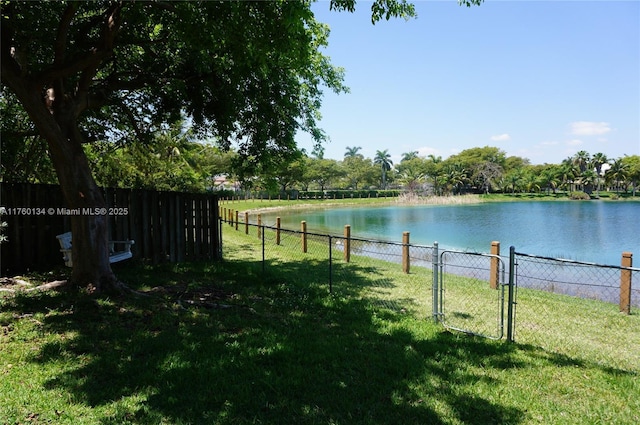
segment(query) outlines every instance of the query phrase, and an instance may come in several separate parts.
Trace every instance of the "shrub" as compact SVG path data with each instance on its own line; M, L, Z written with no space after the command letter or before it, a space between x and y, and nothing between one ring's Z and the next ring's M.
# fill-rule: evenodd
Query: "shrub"
M591 200L590 195L582 191L574 191L569 194L569 198L573 200Z

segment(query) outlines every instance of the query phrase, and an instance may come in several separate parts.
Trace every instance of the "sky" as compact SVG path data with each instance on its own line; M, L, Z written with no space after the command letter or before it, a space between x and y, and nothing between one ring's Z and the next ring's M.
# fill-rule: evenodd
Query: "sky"
M533 164L558 163L582 149L593 155L600 151L612 159L628 155L640 155L640 1L486 1L481 6L465 7L454 1L414 1L418 17L410 20L396 19L370 24L370 2L359 0L355 13L329 11L329 1L319 1L312 5L316 19L330 26L329 46L323 51L335 65L345 68L345 82L351 93L337 95L325 88L320 125L331 139L325 146L324 158L343 159L346 148L358 146L365 157L373 158L378 150L387 150L395 164L399 162L403 153L417 151L422 156L432 155L447 157L473 147L496 146L511 156L527 158ZM297 135L298 145L311 153L312 145L309 135Z

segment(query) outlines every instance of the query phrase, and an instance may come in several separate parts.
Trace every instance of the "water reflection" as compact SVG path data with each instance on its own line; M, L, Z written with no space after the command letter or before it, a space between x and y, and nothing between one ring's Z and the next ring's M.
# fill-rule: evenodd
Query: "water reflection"
M285 228L298 229L300 221L306 220L309 231L342 234L344 225L350 224L353 237L400 241L404 231L410 231L412 243L430 245L437 240L442 248L488 252L492 241L500 241L504 254L512 244L521 252L537 255L616 265L620 264L621 253L626 250L640 256L640 203L636 202L569 201L565 202L541 202L491 203L476 205L450 206L416 206L408 207L394 206L371 208L340 208L306 211L282 211L272 216L279 215Z

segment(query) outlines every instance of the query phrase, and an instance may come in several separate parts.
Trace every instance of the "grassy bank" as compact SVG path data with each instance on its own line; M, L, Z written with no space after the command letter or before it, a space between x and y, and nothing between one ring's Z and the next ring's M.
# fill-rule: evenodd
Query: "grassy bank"
M385 269L384 261L377 264L375 276L355 270L331 296L328 291L325 273L326 264L311 254L303 261L281 252L263 274L258 253L243 232L225 232L225 262L157 266L122 265L115 270L126 283L152 296L97 297L82 293L50 292L0 297L0 423L122 424L214 424L507 424L634 424L640 422L640 380L637 372L622 369L616 364L604 364L528 346L515 345L449 332L425 319L423 310L397 309L390 303L372 303L372 297L403 298L396 274Z
M453 205L476 204L484 201L480 195L465 195L463 196L449 196L413 197L380 198L328 199L281 200L277 199L220 200L220 207L227 208L236 211L266 211L285 208L292 209L331 208L338 207L373 206L396 205L400 204L405 205Z
M570 201L566 193L547 194L543 193L518 193L512 194L465 195L459 196L443 196L413 197L403 196L396 198L388 198L320 199L289 200L271 199L227 200L220 200L220 206L238 211L266 211L283 208L292 209L325 208L340 207L398 205L454 205L475 204L485 202L516 202L539 201ZM613 193L601 193L599 199L614 202L630 201L640 202L640 196L633 197L629 196L616 199Z

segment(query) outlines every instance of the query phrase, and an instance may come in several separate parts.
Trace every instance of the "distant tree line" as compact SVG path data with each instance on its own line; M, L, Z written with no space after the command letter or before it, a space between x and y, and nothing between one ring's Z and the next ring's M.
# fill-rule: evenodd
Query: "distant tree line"
M634 155L611 159L602 153L590 154L583 150L557 164L531 165L527 158L508 156L499 148L490 146L471 148L444 159L436 155L421 156L415 151L403 153L401 161L394 165L388 150L378 151L373 158L364 157L359 146L347 147L342 160L324 158L321 153L308 154L302 150L293 159L276 166L263 166L259 163L249 163L233 150L223 150L215 144L198 141L190 130L186 129L182 121L154 135L153 142L134 142L123 145L105 141L86 145L85 150L99 185L106 187L141 188L169 191L201 192L224 191L225 195L255 193L271 196L296 196L302 192L305 196L316 197L321 193L331 197L361 197L382 196L380 191L390 190L383 195L402 193L421 195L457 195L467 193L556 193L560 191L598 196L604 191L620 194L629 192L635 197L640 180L640 156ZM2 145L2 181L44 183L57 184L56 176L43 144L37 141L37 135L14 132L7 135Z

